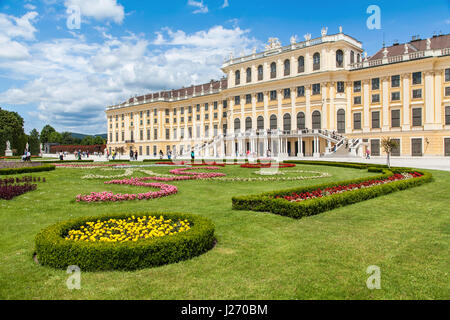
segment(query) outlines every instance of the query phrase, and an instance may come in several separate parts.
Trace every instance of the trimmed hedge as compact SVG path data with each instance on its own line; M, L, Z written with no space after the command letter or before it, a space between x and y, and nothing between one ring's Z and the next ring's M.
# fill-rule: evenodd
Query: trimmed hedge
M10 168L0 169L0 175L10 175L28 173L38 172L49 171L55 170L55 166L46 164L46 165L37 166L33 167L13 168Z
M401 168L389 170L385 169L382 175L371 177L355 179L299 188L283 190L279 191L247 196L237 197L232 197L232 205L234 210L246 210L264 212L269 212L280 215L298 219L307 216L316 215L326 211L374 198L394 192L418 186L432 181L432 174L421 170L413 170L422 174L422 177L398 181L362 189L355 190L323 197L306 200L299 202L290 202L284 199L275 199L276 196L284 196L296 193L308 192L319 189L323 189L336 186L362 182L368 180L387 178L395 173L406 172Z
M352 162L338 162L328 161L300 160L293 160L289 161L285 161L285 163L303 164L310 165L317 165L328 166L343 167L357 169L368 169L369 167L378 168L388 168L387 165L373 164L358 163Z
M214 225L209 219L195 215L155 212L145 212L147 213L120 214L97 217L87 217L59 223L43 230L35 237L35 248L39 264L65 270L69 265L75 265L84 271L134 270L164 265L190 259L204 253L213 248L215 243L214 230ZM89 221L106 221L110 219L125 219L133 216L137 217L148 216L162 216L167 219L180 220L188 219L192 229L175 235L132 242L117 243L87 242L77 242L63 239L70 230L79 228Z
M37 162L44 163L92 163L95 161L93 160L64 160L62 161L58 159L54 159L56 160L49 160L39 161Z

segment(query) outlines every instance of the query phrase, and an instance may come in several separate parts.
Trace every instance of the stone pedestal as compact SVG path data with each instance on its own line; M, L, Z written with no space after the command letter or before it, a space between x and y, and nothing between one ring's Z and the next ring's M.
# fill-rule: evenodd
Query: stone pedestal
M9 157L12 156L13 156L13 154L11 150L5 150L5 156Z

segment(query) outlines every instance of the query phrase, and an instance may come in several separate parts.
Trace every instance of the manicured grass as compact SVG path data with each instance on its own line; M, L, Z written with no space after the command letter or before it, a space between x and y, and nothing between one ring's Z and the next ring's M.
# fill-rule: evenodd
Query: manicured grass
M113 175L111 171L58 168L54 171L33 174L47 179L37 190L9 201L0 200L0 299L7 299L434 299L449 299L448 270L450 233L449 204L450 172L432 171L435 181L422 186L298 220L266 213L231 210L231 198L235 196L374 175L366 170L306 165L299 165L295 168L282 170L310 170L330 173L332 177L313 180L278 182L229 182L197 181L170 182L180 188L177 195L155 200L118 203L84 204L75 202L76 194L107 190L123 193L149 190L145 188L111 185L103 185L103 180L81 180L80 177L89 173ZM81 290L69 291L66 286L67 272L36 265L32 259L35 235L42 229L57 222L79 217L141 211L171 211L198 214L211 219L216 226L217 246L205 254L188 261L161 267L130 272L115 272L81 273ZM381 290L368 291L366 268L374 264L381 268ZM219 170L230 176L261 177L253 174L256 169L244 169L237 166L228 166ZM155 172L167 173L172 167L146 168Z

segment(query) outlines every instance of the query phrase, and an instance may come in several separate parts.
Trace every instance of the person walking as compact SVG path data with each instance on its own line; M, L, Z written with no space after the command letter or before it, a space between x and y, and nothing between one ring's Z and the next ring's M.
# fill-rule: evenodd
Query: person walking
M195 159L195 152L193 151L191 151L191 160L194 161Z
M370 151L368 147L366 150L366 159L370 159Z
M130 157L130 161L133 161L134 157L134 153L132 149L130 149L130 155L129 153Z
M160 157L160 160L162 160L164 156L164 155L161 149L159 153Z
M138 151L136 150L134 154L134 160L137 161L138 159Z

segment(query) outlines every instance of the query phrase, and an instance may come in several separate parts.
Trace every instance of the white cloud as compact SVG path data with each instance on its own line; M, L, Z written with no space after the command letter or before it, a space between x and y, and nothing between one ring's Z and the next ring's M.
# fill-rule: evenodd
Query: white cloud
M250 52L252 47L260 45L259 41L249 37L249 30L243 30L238 27L228 29L222 26L215 26L207 30L190 33L181 30L173 31L169 28L164 28L157 32L153 41L149 41L146 35L136 35L132 34L122 37L106 34L104 29L97 29L104 37L97 43L88 42L85 37L56 39L39 42L35 41L31 42L15 40L7 37L0 37L0 47L4 41L15 42L15 57L27 57L21 60L0 55L0 72L7 78L20 80L25 84L15 87L11 87L0 94L0 103L6 105L23 106L33 105L36 109L29 116L52 124L57 130L93 133L106 132L105 107L110 104L122 102L131 96L207 82L211 79L218 79L223 75L220 69L223 60L232 50L235 54L244 51Z
M30 10L35 10L36 8L36 6L29 3L28 3L24 5L24 8Z
M82 16L89 17L93 18L100 21L105 20L112 20L120 25L122 23L125 15L124 8L123 6L117 3L117 0L65 0L65 7L74 6L79 6Z
M8 37L13 38L22 38L26 40L34 40L34 34L36 31L35 27L31 23L35 21L39 13L32 11L27 13L21 17L16 17L0 13L0 33Z
M222 8L226 8L229 7L229 1L228 0L224 0L224 2L222 6Z
M188 5L199 8L193 11L194 14L201 13L208 13L209 11L208 6L203 3L203 0L198 1L192 0L188 0Z

